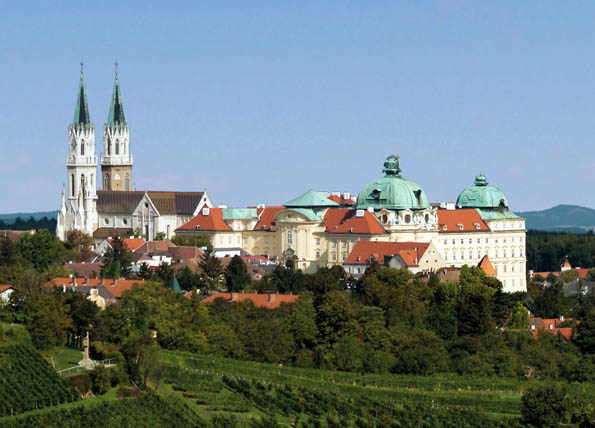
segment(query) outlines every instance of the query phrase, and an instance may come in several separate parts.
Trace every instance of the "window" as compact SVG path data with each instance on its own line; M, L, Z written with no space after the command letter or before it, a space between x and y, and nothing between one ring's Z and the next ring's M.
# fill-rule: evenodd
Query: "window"
M316 252L316 257L317 259L320 258L320 252L318 249Z
M111 190L110 185L110 179L109 174L106 173L104 177L104 190Z
M511 266L511 272L515 272L515 266L513 263Z
M508 272L507 271L507 265L505 264L504 263L503 268L504 273Z
M345 253L343 253L342 258L343 261L345 261L347 256Z
M83 139L80 144L80 152L81 156L84 156L85 154L84 148L85 144Z
M347 241L343 241L342 243L342 247L345 248L347 247Z
M405 223L410 223L411 219L411 215L410 214L406 214L404 218L405 219Z
M287 241L288 245L290 245L294 242L291 241L293 241L292 230L288 230L287 235Z
M444 245L447 245L447 240L444 240Z
M316 245L320 245L321 240L319 239L321 238L316 238Z
M515 255L515 251L514 248L512 248L511 252L512 254L511 255L514 259Z
M449 258L449 253L447 249L445 252L445 260L448 260Z
M116 140L115 147L115 154L118 155L119 155L119 149L120 143L119 145L119 140Z
M84 174L81 174L81 190L83 193L84 196L85 188L85 178Z
M463 244L464 244L464 239L461 238L460 243Z
M453 239L452 242L453 246L455 243L455 239Z
M338 254L334 253L332 255L332 260L335 261L337 260L337 255Z
M480 238L477 238L477 243L480 244Z
M130 187L130 178L128 173L126 173L125 178L125 190L131 190Z
M334 248L338 247L337 246L337 242L335 241L333 241L332 246Z
M109 219L107 218L104 219L105 224L109 224Z
M71 174L71 178L70 189L71 197L74 197L75 193L75 188L74 190L75 182L74 174Z
M471 251L469 251L469 259L473 259L473 252Z
M472 239L469 239L469 244L472 244Z
M504 248L503 253L503 257L506 258L507 256L507 252L506 248Z
M489 241L489 238L486 238L485 241L486 245Z
M111 141L108 137L107 148L107 154L108 156L111 155Z

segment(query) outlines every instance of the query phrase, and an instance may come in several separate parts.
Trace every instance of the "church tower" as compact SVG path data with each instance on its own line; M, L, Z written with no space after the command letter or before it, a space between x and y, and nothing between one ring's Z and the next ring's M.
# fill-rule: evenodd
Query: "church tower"
M77 100L73 122L69 126L69 153L67 159L67 187L63 189L62 206L58 218L58 225L57 234L61 239L65 239L67 231L73 229L81 230L89 234L93 233L94 228L97 224L97 216L96 203L97 199L96 188L97 157L95 150L95 125L91 122L84 84L83 75L83 66L81 62L81 73Z
M116 191L128 191L132 190L132 174L133 158L130 150L129 127L126 122L119 87L117 63L115 63L115 80L110 108L109 112L108 121L104 126L104 149L101 161L101 167L103 190Z

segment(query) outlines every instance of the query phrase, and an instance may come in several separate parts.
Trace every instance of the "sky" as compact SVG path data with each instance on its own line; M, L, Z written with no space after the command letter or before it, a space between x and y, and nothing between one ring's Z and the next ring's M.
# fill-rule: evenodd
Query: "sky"
M481 172L507 195L512 211L544 209L562 203L595 207L595 2L551 1L491 2L465 0L408 1L250 1L240 2L120 2L13 2L3 3L0 24L0 213L24 212L59 209L68 153L68 125L73 119L82 60L91 118L96 128L96 152L100 154L113 86L115 61L119 62L119 80L134 158L133 181L138 190L207 191L214 203L237 207L284 203L309 189L358 193L367 183L382 176L382 165L388 154L400 155L402 175L422 186L431 202L452 201Z

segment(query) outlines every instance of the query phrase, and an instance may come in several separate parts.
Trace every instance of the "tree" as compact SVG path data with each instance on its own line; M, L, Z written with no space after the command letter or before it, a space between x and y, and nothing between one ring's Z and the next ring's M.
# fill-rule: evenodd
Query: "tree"
M544 289L543 293L535 298L533 307L533 311L537 316L547 318L557 318L561 315L564 314L567 308L567 300L564 294L563 284L560 282L555 282Z
M213 246L212 248L211 238L207 235L175 235L171 241L178 246L194 246L200 248L205 248L208 253L212 252Z
M359 332L360 328L356 318L356 312L354 304L350 297L342 291L334 290L323 295L317 308L317 322L319 329L319 342L326 343L331 345L339 341L342 336Z
M53 346L61 346L65 344L68 330L72 326L72 322L65 310L65 306L57 299L52 295L45 295L40 303L40 308L33 316L27 326L34 344L38 349L47 349Z
M512 313L510 319L509 328L514 329L526 329L530 328L530 320L528 311L523 304L519 301L516 306L515 310Z
M161 241L165 240L166 236L165 232L159 232L155 235L154 240L155 241Z
M93 238L85 232L78 230L73 229L67 232L65 247L75 252L78 261L83 260L87 258L91 255L91 247L93 246L94 242Z
M595 281L595 268L593 268L588 271L586 279L588 280L586 281Z
M213 290L218 289L220 284L223 273L223 269L220 261L218 257L213 252L205 251L202 256L199 266L202 272L202 275L205 281L206 285L209 290Z
M15 245L18 252L21 257L32 264L38 272L44 272L51 264L62 264L66 261L73 258L74 253L66 249L64 245L55 235L51 234L48 230L42 229L35 233L26 233Z
M173 268L168 263L164 262L162 262L158 267L156 271L155 272L155 277L161 279L166 286L168 286L171 280L175 275Z
M14 244L11 239L6 237L0 240L0 266L9 266L14 265L17 261L17 252L15 248Z
M522 397L521 404L521 409L522 421L526 424L530 424L535 427L546 428L559 426L560 423L565 421L568 408L568 400L566 397L566 388L556 383L546 383L532 388Z
M580 349L583 354L587 355L591 355L595 354L595 309L591 309L591 311L587 314L576 327L576 336L575 342Z
M199 276L188 266L184 266L183 268L179 270L176 274L176 279L177 277L180 287L184 290L189 291L197 289L201 287L201 281Z
M249 273L247 269L246 264L240 257L236 255L231 260L229 264L225 270L225 277L227 285L228 291L237 291L244 290L252 281Z
M560 275L560 280L563 284L567 284L572 281L578 278L579 275L577 270L568 270L563 272Z
M101 276L103 277L112 278L127 277L129 274L132 262L132 254L126 247L123 240L118 236L111 241L111 245L106 252L104 256L104 263L101 270Z

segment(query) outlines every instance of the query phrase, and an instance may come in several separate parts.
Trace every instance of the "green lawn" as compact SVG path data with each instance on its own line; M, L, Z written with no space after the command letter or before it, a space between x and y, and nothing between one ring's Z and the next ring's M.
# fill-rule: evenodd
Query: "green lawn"
M79 361L83 359L83 352L77 349L69 348L65 347L63 348L57 348L51 351L44 354L49 363L58 371L72 367L77 366Z

